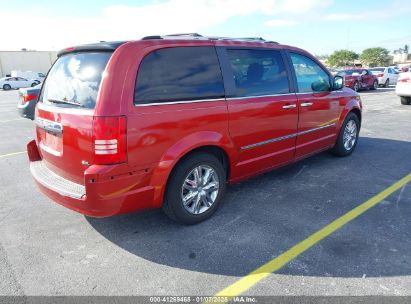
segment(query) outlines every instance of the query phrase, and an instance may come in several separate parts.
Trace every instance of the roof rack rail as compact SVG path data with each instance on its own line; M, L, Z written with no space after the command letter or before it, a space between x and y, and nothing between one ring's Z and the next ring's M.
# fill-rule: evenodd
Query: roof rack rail
M240 38L228 37L208 36L204 36L200 34L196 33L177 33L179 34L159 35L147 36L142 38L142 40L161 39L169 38L174 37L181 37L187 39L199 39L220 40L230 40L239 41L258 42L275 44L279 44L278 42L274 41L268 41L261 37L244 37Z
M162 39L162 37L158 35L152 35L150 36L146 36L141 39L143 40L147 40L158 39Z
M173 34L163 35L167 37L172 36L170 37L177 36L182 36L197 37L205 37L197 33L179 33L177 34Z
M274 41L268 41L261 37L240 37L236 38L230 37L206 37L213 40L228 40L243 41L247 41L252 42L254 41L266 43L279 44L278 42Z
M251 41L264 41L266 40L261 37L216 37L210 36L212 37L206 37L213 40L234 40Z

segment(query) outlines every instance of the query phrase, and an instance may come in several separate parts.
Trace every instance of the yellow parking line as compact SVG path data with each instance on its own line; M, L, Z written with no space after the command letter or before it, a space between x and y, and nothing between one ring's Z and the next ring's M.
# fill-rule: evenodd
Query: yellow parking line
M231 298L240 295L274 272L278 270L323 239L339 229L386 198L393 193L404 186L411 181L411 173L406 176L389 187L332 222L282 254L242 278L224 289L217 293L216 296L221 297L226 297Z
M0 155L0 158L4 158L6 157L22 154L27 152L25 151L19 151L21 152L17 152L6 154Z

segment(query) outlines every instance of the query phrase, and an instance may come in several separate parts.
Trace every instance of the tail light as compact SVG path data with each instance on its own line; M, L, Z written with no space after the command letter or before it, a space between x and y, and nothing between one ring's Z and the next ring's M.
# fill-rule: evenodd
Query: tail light
M383 77L385 75L381 73L376 76L378 77Z
M411 83L411 78L407 77L403 78L401 78L397 81L399 82L404 83Z
M22 94L22 99L23 103L27 103L28 101L35 100L37 97L37 95L27 94L23 95Z
M126 141L126 125L127 121L125 116L121 116L117 117L93 117L93 126L94 164L112 164L124 162L127 160Z

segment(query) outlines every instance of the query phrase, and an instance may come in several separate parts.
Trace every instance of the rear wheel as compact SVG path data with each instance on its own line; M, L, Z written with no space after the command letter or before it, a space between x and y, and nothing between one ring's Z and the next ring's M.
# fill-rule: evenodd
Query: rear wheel
M400 97L401 101L401 104L406 105L411 105L411 97L407 97L404 96Z
M378 81L376 80L375 79L371 88L371 90L376 90L378 87Z
M4 84L3 86L3 90L10 90L11 88L12 87L8 84Z
M384 84L385 89L386 88L389 87L389 79L387 79Z
M225 189L226 177L226 173L223 166L219 160L211 154L200 152L191 155L181 161L174 169L170 177L167 185L163 207L164 212L172 219L183 224L196 224L210 217L217 209L223 195Z
M359 118L354 112L350 112L347 116L340 130L340 132L335 145L333 149L331 150L335 155L340 156L347 156L351 154L354 150L357 144L360 127Z

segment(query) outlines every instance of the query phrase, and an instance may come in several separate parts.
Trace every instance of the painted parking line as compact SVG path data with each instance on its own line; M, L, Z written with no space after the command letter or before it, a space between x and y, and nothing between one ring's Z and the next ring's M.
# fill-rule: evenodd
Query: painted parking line
M17 155L22 154L27 152L25 151L22 151L18 152L11 153L0 155L0 158L4 158Z
M407 183L411 182L411 173L406 176L381 192L335 220L285 252L257 269L237 281L216 294L216 296L232 298L240 295L274 272L277 271L320 241L333 233L357 217L376 205L389 196L406 185Z
M0 120L0 123L11 122L11 121L24 120L21 118L17 118L13 119L5 120Z

